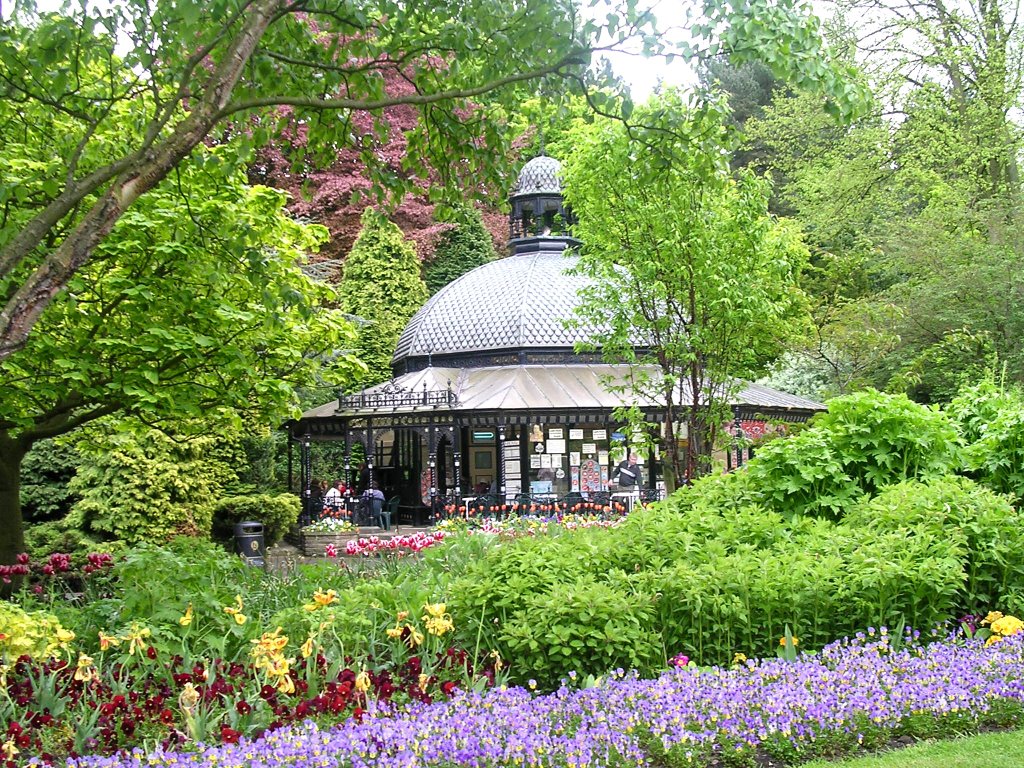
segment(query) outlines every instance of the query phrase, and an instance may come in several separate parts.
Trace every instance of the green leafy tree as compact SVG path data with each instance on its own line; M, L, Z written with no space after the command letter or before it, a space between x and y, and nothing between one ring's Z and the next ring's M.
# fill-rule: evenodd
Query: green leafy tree
M457 213L457 218L452 228L443 233L435 249L434 257L424 270L424 280L429 294L432 295L449 283L473 269L497 258L490 234L484 226L482 218L478 210L470 206L463 206Z
M629 119L631 104L619 90L595 90L587 66L594 51L640 44L644 53L680 56L691 61L724 52L740 63L759 58L781 77L819 86L837 113L855 111L860 99L845 70L826 61L817 22L797 0L711 0L678 39L659 36L648 4L616 3L602 19L581 19L574 3L513 3L485 0L457 10L443 0L410 3L370 0L340 7L308 0L179 0L64 3L59 13L38 12L33 0L20 0L6 18L0 40L0 123L3 127L0 244L0 361L22 348L46 308L99 249L131 207L155 189L200 145L231 135L239 140L236 163L252 159L248 148L276 135L302 148L291 155L296 164L327 162L343 147L356 147L377 192L392 191L399 197L419 181L433 178L432 196L484 188L480 179L501 180L509 135L490 115L495 102L511 108L534 79L552 76L578 80L593 108ZM400 169L377 151L388 129L383 109L403 104L419 114ZM469 101L489 93L485 109ZM388 73L400 86L385 88Z
M728 417L728 401L740 378L756 376L776 354L802 318L798 275L807 254L795 230L767 214L767 184L747 171L732 177L721 148L728 135L722 112L687 110L678 94L670 91L644 107L650 121L679 126L703 138L700 151L672 143L666 131L649 141L661 151L641 151L622 125L607 120L582 128L575 137L576 150L566 162L566 196L579 220L574 232L584 243L578 270L596 281L583 291L578 318L607 359L629 363L632 369L626 389L652 399L665 409L661 448L674 482L706 472L718 425ZM688 438L685 456L677 450L677 437ZM638 335L646 341L646 350L632 346ZM677 435L677 423L685 423L685 434Z
M232 148L203 151L124 215L91 262L73 276L67 290L51 303L22 351L0 363L0 562L11 561L24 545L19 495L21 462L38 441L65 434L103 416L124 415L154 425L173 424L174 432L211 431L219 424L237 428L245 419L272 423L294 412L296 385L309 385L316 373L341 384L362 369L349 353L337 352L351 346L355 330L339 311L327 307L337 298L333 290L304 276L299 265L324 236L321 228L299 225L283 213L284 195L268 188L246 186L240 173L224 176L219 158Z
M427 290L420 273L420 266L414 245L406 240L400 229L383 214L369 207L362 216L362 229L345 263L339 289L341 309L362 320L356 351L369 370L364 382L371 385L391 378L390 362L399 336L406 323L427 298Z
M782 183L781 196L804 228L813 255L805 286L814 301L817 337L799 352L835 370L834 390L842 391L866 384L907 392L920 401L943 402L953 396L963 381L973 379L996 358L1005 363L1012 380L1024 381L1024 361L1018 340L1024 329L1016 300L1024 278L1021 244L1022 205L1018 165L1023 139L1016 110L1024 93L1023 38L1014 3L912 1L899 10L871 0L856 0L847 14L848 41L862 48L862 61L873 78L876 109L848 127L837 126L806 96L781 96L747 125L751 146L767 158L774 177Z

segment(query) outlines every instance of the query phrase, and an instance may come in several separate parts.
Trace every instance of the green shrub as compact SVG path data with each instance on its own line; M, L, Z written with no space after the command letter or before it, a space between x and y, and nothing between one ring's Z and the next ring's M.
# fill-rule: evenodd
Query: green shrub
M234 536L234 524L244 521L255 521L263 524L265 540L268 546L280 541L289 528L296 524L301 508L301 501L295 494L283 493L274 495L264 494L226 497L215 502L212 514L212 535L215 540L228 541Z
M1010 611L1021 611L1020 590L1024 588L1024 517L1012 506L1007 498L966 478L946 477L923 482L909 481L891 487L851 509L845 522L852 528L875 534L894 533L907 538L920 537L926 533L933 537L947 537L961 542L966 554L964 581L957 600L966 610L983 612L997 604Z
M1008 410L1019 410L1024 404L1021 391L1016 388L1008 389L996 383L992 377L988 377L975 384L961 388L957 395L944 409L953 419L965 441L969 445L978 441L988 430L990 424L994 422L1001 413Z
M525 596L523 606L502 623L499 635L503 648L503 657L512 661L511 674L521 682L533 678L543 687L556 687L560 679L572 671L596 676L618 667L650 673L664 665L665 659L660 640L654 628L653 596L637 593L620 574L613 585L588 575L566 583L555 583Z
M805 647L814 648L869 627L911 625L923 630L970 612L1020 609L1024 580L1024 522L1006 499L964 478L950 476L903 482L853 504L841 522L804 516L791 517L751 504L716 512L687 491L652 509L636 513L614 530L597 529L510 542L488 550L449 586L450 606L458 627L479 628L481 646L496 649L512 662L513 675L555 681L572 671L598 673L602 664L629 666L620 659L633 654L641 668L661 654L684 653L702 663L729 663L734 653L769 654L789 624ZM602 653L565 654L565 638L586 644L598 636L594 616L580 613L585 626L571 627L573 611L596 593L630 617L616 648ZM462 642L472 645L474 634L463 634Z
M829 401L829 411L816 417L809 426L793 436L767 442L745 466L744 471L706 477L681 493L679 505L688 508L698 507L710 511L758 504L784 515L816 514L838 520L853 503L885 486L908 479L941 476L958 470L962 459L962 446L954 422L940 411L911 402L906 396L864 391Z
M368 371L363 384L382 382L392 378L391 359L400 334L410 318L428 298L427 289L420 274L420 265L415 246L385 214L369 207L362 212L360 232L346 258L338 291L340 308L369 322L360 327L356 351L360 360L366 364Z
M248 651L250 635L259 624L265 624L271 616L254 596L263 593L262 582L268 578L263 571L251 567L216 544L182 536L162 546L138 544L117 559L112 573L114 589L106 599L92 601L76 612L74 629L81 639L95 644L99 631L111 632L120 631L136 622L152 630L154 644L162 653L188 655L191 649L202 648L208 654L231 660ZM240 624L224 607L236 607L236 596L241 596L246 622ZM186 628L179 622L192 605L192 621Z
M20 498L22 513L26 523L39 523L62 518L69 510L76 499L70 494L69 485L80 459L74 447L66 442L49 439L39 441L25 457L21 469Z
M213 504L217 491L234 480L234 470L212 455L217 445L217 438L206 437L180 441L154 429L140 435L131 433L102 435L89 445L81 444L82 463L71 485L71 491L81 496L66 520L68 524L98 538L120 540L128 543L161 542L181 535L207 537L210 532Z
M969 443L966 452L966 464L968 473L983 484L1001 493L1010 494L1017 503L1024 501L1024 393L1018 388L1004 389L988 380L962 390L947 409L956 418L962 433Z
M49 521L49 522L27 525L25 531L26 551L36 560L44 559L53 553L82 554L97 551L110 551L111 547L102 544L77 529L68 527L61 521Z
M452 227L444 232L439 239L430 262L424 267L424 280L430 296L437 293L441 288L475 268L491 261L497 257L491 236L484 225L480 212L472 206L463 206L455 210L457 220Z

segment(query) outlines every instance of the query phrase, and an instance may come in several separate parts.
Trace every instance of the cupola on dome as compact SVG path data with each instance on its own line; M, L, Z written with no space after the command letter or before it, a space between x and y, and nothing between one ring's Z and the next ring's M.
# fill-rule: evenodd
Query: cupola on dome
M542 155L532 159L524 165L519 174L515 185L512 190L512 196L535 194L561 194L561 163L553 157Z

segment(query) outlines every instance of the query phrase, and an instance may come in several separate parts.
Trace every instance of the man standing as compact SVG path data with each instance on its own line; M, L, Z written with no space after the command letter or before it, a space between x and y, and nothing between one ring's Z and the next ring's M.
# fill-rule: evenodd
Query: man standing
M638 463L638 456L634 453L630 453L628 459L624 459L616 468L613 474L613 478L618 484L620 488L626 491L633 491L638 489L640 485L641 479L640 469Z

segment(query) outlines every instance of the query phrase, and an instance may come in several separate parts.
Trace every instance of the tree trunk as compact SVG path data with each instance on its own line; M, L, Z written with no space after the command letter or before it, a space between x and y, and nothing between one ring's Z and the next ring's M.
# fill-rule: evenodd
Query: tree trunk
M665 437L659 441L661 449L662 459L661 463L662 477L665 484L666 495L670 495L678 488L679 468L678 452L675 433L672 422L666 422ZM653 475L652 477L652 488L653 486Z
M698 408L694 409L690 425L690 433L689 437L692 447L693 465L691 469L693 480L708 473L711 467L712 446L711 431L708 421L709 409L703 405Z
M17 555L25 550L24 531L20 503L20 474L22 461L26 452L21 442L12 438L5 432L0 431L0 564L13 564Z

